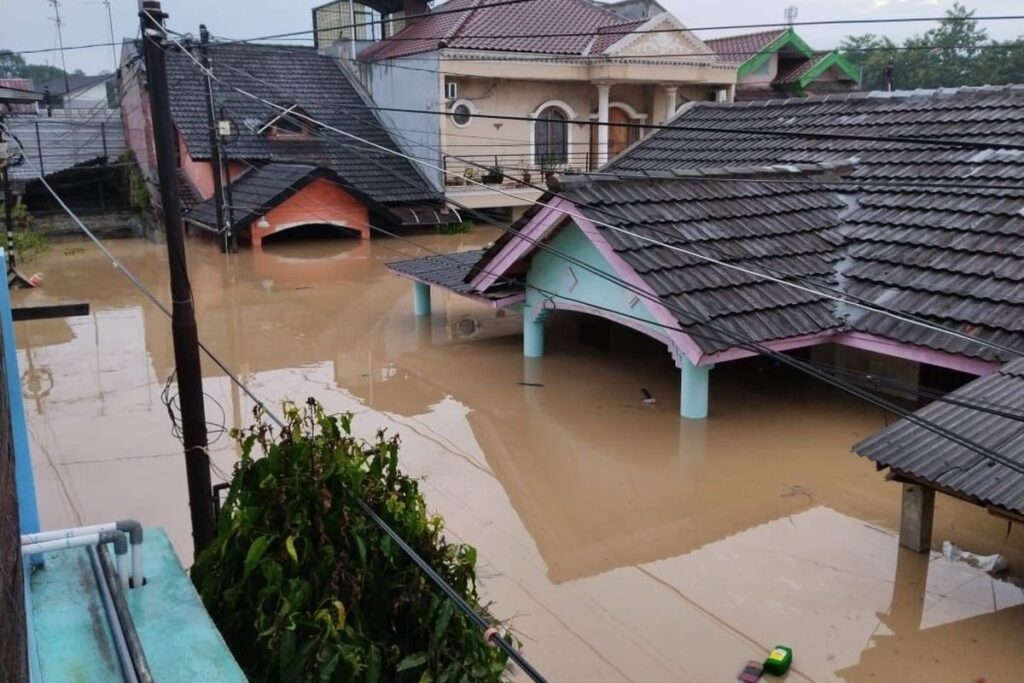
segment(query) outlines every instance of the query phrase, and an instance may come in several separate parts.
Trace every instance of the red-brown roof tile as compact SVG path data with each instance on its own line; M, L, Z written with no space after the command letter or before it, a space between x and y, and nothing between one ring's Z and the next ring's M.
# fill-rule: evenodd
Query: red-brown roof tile
M489 0L451 0L438 8L448 10L470 7L469 11L422 17L398 33L392 40L383 39L359 52L359 58L365 60L385 59L411 55L438 49L440 41L444 41L446 47L458 49L569 55L593 54L607 48L642 22L627 21L622 16L583 0L537 0L519 4L487 7ZM574 35L559 36L543 35L554 33L570 33Z
M788 30L783 28L767 31L704 40L707 46L725 60L733 62L744 62L756 55L783 35Z

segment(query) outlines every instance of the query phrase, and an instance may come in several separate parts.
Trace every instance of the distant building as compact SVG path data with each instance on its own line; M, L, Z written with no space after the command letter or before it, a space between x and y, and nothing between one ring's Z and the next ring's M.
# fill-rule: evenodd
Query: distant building
M352 75L334 60L309 47L234 43L209 47L217 78L212 87L220 107L217 118L230 122L231 132L220 145L232 180L234 227L256 247L268 235L304 225L331 225L367 239L373 227L433 225L451 220L440 196L412 162L381 149L399 150L390 133L378 120L369 100ZM167 53L172 115L177 139L179 180L185 208L193 208L186 220L210 229L217 229L205 80L191 57L176 50ZM145 74L134 45L127 45L120 76L122 110L128 144L143 173L155 187L156 168ZM255 94L278 107L242 95L235 87Z
M541 193L516 181L538 183L548 170L597 169L644 135L642 124L661 123L672 117L680 105L689 101L730 100L736 79L736 65L719 57L672 15L653 2L635 0L609 5L582 0L539 0L490 8L473 0L455 0L430 8L421 0L370 0L354 5L356 17L371 16L374 30L352 38L351 31L322 29L350 23L348 1L342 0L313 10L319 48L348 64L371 94L398 141L408 151L433 165L432 182L450 199L475 208L525 206Z
M36 114L39 109L39 103L42 98L42 93L37 92L31 79L21 78L5 78L0 80L0 90L4 91L0 96L0 115L5 113L20 114Z
M816 52L790 27L775 30L710 39L704 42L724 60L740 62L735 100L745 100L848 92L859 88L860 70L837 51Z
M107 73L93 76L79 75L68 75L66 79L62 76L52 79L46 83L41 88L45 96L44 105L56 109L68 108L89 109L100 107L107 107L110 100L108 93L108 83L113 81L115 75Z

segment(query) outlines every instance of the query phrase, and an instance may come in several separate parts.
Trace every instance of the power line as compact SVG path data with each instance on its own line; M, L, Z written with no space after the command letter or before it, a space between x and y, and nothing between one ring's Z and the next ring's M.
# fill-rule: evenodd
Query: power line
M458 35L453 38L533 38L590 36L595 34L608 35L659 33L760 29L780 29L781 25L776 22L740 24L633 31L601 29L585 32L568 32L521 34L474 34ZM993 15L965 17L897 17L886 19L843 19L794 22L791 26L857 25L894 23L977 22L1011 21L1024 19L1024 15ZM326 32L331 32L380 24L376 21L345 24L329 28L310 29L238 39L227 38L221 45L225 45L291 38ZM432 12L407 18L425 18L442 14L484 9L491 5L497 6L527 2L532 0L503 0L485 5ZM951 49L938 46L894 46L890 47L868 48L859 48L851 52L880 51L905 51ZM124 41L107 41L62 47L64 51L111 47L121 45ZM20 55L50 53L62 49L57 47L16 50L0 49L0 54L7 52ZM722 53L681 53L660 55L664 57L696 57L721 56ZM400 38L393 36L380 41L429 41L433 38ZM1005 44L976 46L980 49L997 49L1009 47ZM557 55L555 58L586 59L586 56ZM1009 45L1014 49L1024 48L1024 43ZM660 56L631 58L655 59ZM624 17L623 23L630 21Z
M805 368L806 372L886 410L902 416L910 422L942 436L981 455L983 459L999 463L1023 475L1024 465L912 413L892 403L879 398L864 390L818 372L812 368ZM643 298L653 301L694 321L700 320L701 316L685 310L673 302L668 302L612 275L603 272L538 240L531 239L507 224L500 223L456 202L452 202L461 209L524 239L543 250L554 253L564 260L587 270ZM706 319L704 325L727 335L735 346L771 357L793 367L802 368L799 362L758 342L753 341L731 330L724 329ZM311 123L384 151L411 159L408 155L393 151L300 113L292 112ZM234 86L228 86L236 91L258 101L275 110L285 111L287 109ZM980 460L969 467L962 466L950 469L968 470L979 464ZM565 216L574 216L571 212L560 210ZM214 75L206 71L209 76L216 79ZM541 202L532 202L540 207Z
M826 367L813 362L801 361L823 371L867 380L876 383L884 383L891 390L901 394L919 398L923 397L1018 421L1024 422L1024 413L1015 412L1012 406L976 399L969 401L956 398L944 393L907 385L896 381L891 378L832 367ZM431 249L418 243L413 240L368 222L357 221L371 230L405 242L421 250L461 266L451 255ZM480 272L492 275L506 284L518 286L527 286L521 279L509 278L496 272L481 268ZM705 335L678 327L670 329L713 341L723 341L720 337ZM236 205L234 206L249 211L258 211L263 207ZM327 209L332 206L314 198L315 203ZM560 295L533 287L546 295L557 297ZM300 190L290 187L287 192L294 197ZM325 216L313 210L314 217L326 220ZM341 185L329 179L324 180L344 190ZM258 168L249 162L244 161L252 170ZM619 316L618 311L607 310Z
M702 31L765 29L782 29L778 22L657 29L634 30L612 26L584 31L548 32L538 33L457 34L447 39L456 40L469 38L478 39L572 37L589 37L595 35L618 35L676 33L690 33ZM976 17L897 17L885 19L842 19L793 22L790 26L867 25L896 23L953 22L1012 21L1024 19L1024 15L993 15ZM304 30L260 36L250 40L266 40L307 35L316 33L378 24L380 22L364 22L340 27ZM426 37L401 37L400 33L395 36L382 38L380 42L401 41L423 42L445 39L445 36ZM439 11L416 16L425 19L443 12ZM484 9L487 5L479 7L468 7L461 11ZM626 17L622 17L622 24L635 23Z
M595 224L603 226L637 239L651 243L746 275L773 282L824 298L843 303L872 312L895 318L900 321L959 338L982 346L986 346L1017 355L1023 355L1020 351L975 338L930 322L916 319L901 312L894 312L873 303L865 303L842 293L836 296L749 268L717 259L693 250L659 241L630 231L604 221L592 220ZM317 120L301 112L292 112L293 116L381 150L407 159L423 166L446 173L452 173L445 169L398 151L392 150ZM287 108L231 85L225 84L232 89L279 111L288 112ZM232 67L232 70L238 71L274 89L274 86L245 71ZM559 208L561 214L574 218L587 218ZM201 66L190 53L185 52L202 71ZM485 187L489 186L466 178L468 182ZM508 195L508 193L496 188L489 188L496 192ZM628 222L658 232L649 226ZM612 213L617 218L629 220ZM222 83L218 77L208 74ZM536 201L535 205L544 205Z

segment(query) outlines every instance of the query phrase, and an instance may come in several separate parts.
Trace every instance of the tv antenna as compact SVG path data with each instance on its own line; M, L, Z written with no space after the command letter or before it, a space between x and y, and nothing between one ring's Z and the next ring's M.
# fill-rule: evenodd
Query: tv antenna
M792 27L797 17L798 13L798 7L795 5L790 5L785 8L784 13L786 24L787 26Z

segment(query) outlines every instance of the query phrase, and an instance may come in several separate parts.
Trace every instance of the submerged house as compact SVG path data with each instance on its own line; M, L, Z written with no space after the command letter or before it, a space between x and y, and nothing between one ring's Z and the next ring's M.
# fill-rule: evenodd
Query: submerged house
M940 492L985 508L993 515L1016 522L1024 522L1024 359L1018 357L993 373L969 383L918 411L910 418L901 420L854 446L854 452L875 462L879 469L888 469L890 478L902 484L903 492L900 545L918 552L926 552L931 546L935 493ZM958 440L951 440L926 426L937 424L958 436Z
M567 176L491 248L474 254L441 255L390 264L393 271L416 282L416 313L429 314L430 287L438 287L500 307L518 306L523 312L524 355L542 356L545 319L563 310L579 311L629 326L663 342L681 370L681 415L695 419L707 416L709 380L713 366L768 350L781 351L831 344L978 375L990 374L1009 354L979 341L1005 347L1022 346L1024 331L1019 313L1024 297L1024 152L999 146L1024 144L1024 87L1009 87L848 95L732 104L692 103L671 124L629 150L600 174ZM973 148L901 142L900 136L979 143ZM783 134L804 130L854 137L794 137Z
M439 192L435 191L415 163L391 153L400 149L391 133L383 126L367 96L349 72L333 59L306 47L237 43L209 46L216 81L212 85L220 119L229 122L231 132L220 143L226 176L230 174L235 230L258 246L265 237L299 226L327 224L367 239L373 226L385 227L435 225L452 220ZM168 51L167 58L172 114L177 136L180 187L184 206L192 209L185 217L190 223L215 230L216 223L205 80L192 57L179 51ZM120 79L124 125L130 148L145 176L154 183L156 168L143 65L134 44L126 47ZM239 93L238 88L261 99Z
M472 208L526 207L541 194L525 182L541 183L547 170L595 170L642 137L644 129L636 124L664 123L685 101L731 100L737 65L718 56L671 14L654 3L625 2L611 5L585 0L540 0L492 7L476 0L453 0L430 9L424 0L364 0L354 12L379 18L380 30L360 34L323 28L348 22L349 2L335 2L313 10L320 50L340 57L358 76L380 108L382 117L409 152L432 163L431 182L451 200ZM482 187L477 183L487 175L493 187Z
M796 97L850 92L859 88L860 70L837 51L814 51L791 27L774 30L709 39L704 42L725 61L739 62L735 101L791 96Z

